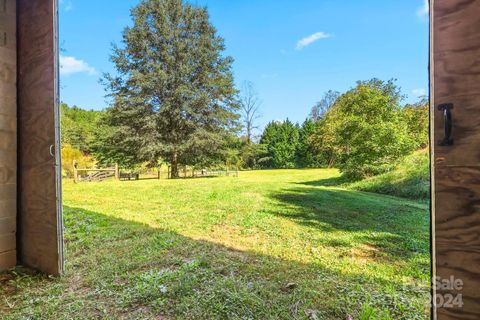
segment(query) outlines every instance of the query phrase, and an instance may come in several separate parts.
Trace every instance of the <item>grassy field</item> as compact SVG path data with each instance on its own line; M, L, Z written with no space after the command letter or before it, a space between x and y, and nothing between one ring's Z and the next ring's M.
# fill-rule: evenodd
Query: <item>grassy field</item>
M337 186L342 182L337 170L314 170L286 170L242 172L238 178L228 177L179 180L156 180L75 184L68 181L64 184L67 259L65 276L59 279L30 274L27 270L19 269L0 275L0 312L2 319L343 319L350 315L355 319L428 319L429 255L429 216L427 203L342 189Z

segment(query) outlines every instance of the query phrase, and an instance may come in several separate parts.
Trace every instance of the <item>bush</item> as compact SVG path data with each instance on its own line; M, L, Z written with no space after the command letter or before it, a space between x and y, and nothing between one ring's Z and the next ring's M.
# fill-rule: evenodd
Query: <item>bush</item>
M392 80L386 82L376 79L368 81L358 82L357 86L339 97L331 109L326 113L312 139L319 152L327 155L331 159L335 159L329 161L330 165L335 164L348 178L359 179L384 173L392 169L392 165L400 158L412 152L416 145L414 138L409 131L409 125L403 116L400 104L402 97L398 88Z
M428 199L430 195L430 172L429 149L423 149L412 154L398 161L394 170L386 173L357 182L349 184L347 188L363 191L385 194L414 199Z
M91 168L95 167L96 163L93 157L83 154L79 149L75 148L68 144L64 144L62 147L62 176L67 177L73 177L73 161L76 160L79 168Z

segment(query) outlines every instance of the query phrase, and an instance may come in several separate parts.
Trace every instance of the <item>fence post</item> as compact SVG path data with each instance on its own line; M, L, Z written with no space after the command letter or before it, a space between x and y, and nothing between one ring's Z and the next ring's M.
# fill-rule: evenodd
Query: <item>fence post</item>
M120 180L119 167L117 163L115 163L115 178L116 180Z
M74 183L78 183L78 170L77 168L78 164L76 160L73 160L73 169L74 179Z
M172 167L168 166L167 171L167 179L170 179L171 178L170 174L171 168Z
M161 167L160 165L157 169L158 170L157 177L159 181L161 177Z

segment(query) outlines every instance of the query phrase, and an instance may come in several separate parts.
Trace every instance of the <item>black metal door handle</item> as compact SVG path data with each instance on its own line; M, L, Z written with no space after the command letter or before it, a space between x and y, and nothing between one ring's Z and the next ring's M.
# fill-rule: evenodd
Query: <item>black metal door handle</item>
M454 107L455 106L451 103L446 103L448 104L442 104L438 106L438 110L442 111L444 116L444 128L445 134L444 139L439 142L440 147L441 146L450 146L454 144L452 137L453 120L451 111Z

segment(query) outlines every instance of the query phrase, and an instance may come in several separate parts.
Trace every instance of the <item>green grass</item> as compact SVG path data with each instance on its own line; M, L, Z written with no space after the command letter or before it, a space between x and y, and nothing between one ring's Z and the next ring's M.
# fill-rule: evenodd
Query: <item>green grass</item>
M351 184L347 184L346 187L351 189L370 192L385 194L414 199L428 199L430 195L430 178L429 155L428 148L414 153L401 160L393 171L357 182Z
M0 313L3 319L344 319L350 314L355 319L428 319L429 263L429 215L426 203L332 187L340 178L337 170L313 170L282 170L242 172L239 178L228 177L203 179L89 183L75 185L67 181L64 185L64 196L66 231L66 275L61 278L50 278L19 268L0 276Z

